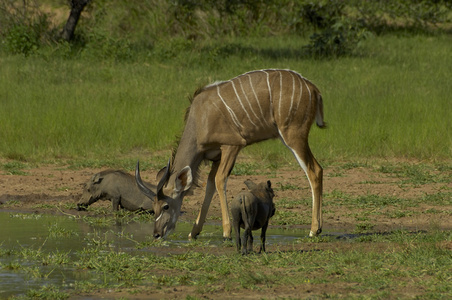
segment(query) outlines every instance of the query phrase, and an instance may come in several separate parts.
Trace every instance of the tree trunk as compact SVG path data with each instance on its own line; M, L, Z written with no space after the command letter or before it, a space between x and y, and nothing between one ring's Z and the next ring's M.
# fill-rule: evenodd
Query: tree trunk
M66 41L69 41L73 39L75 29L79 19L82 12L85 7L91 0L72 0L70 1L71 9L70 14L66 24L61 34L61 38Z

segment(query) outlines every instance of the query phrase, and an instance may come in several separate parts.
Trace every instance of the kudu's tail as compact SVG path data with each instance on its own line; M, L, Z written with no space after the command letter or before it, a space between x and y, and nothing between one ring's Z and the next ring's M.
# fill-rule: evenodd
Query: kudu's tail
M325 122L324 121L323 104L323 100L321 95L319 92L317 102L316 119L316 123L319 128L325 128L327 127Z

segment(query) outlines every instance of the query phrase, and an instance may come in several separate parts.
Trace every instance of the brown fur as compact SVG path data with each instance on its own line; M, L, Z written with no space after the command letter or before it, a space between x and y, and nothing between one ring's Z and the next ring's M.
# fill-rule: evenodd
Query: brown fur
M270 139L279 138L294 154L298 162L307 175L313 194L312 222L310 235L316 235L321 232L322 222L321 210L323 181L323 170L312 154L308 144L308 137L311 126L315 121L320 127L324 127L323 116L323 102L320 92L316 86L296 72L289 70L268 69L249 72L226 81L214 83L199 89L195 92L186 115L185 127L173 156L172 172L165 187L165 192L168 196L175 191L178 171L189 167L196 181L199 165L205 160L212 161L212 166L207 180L205 197L198 217L189 237L194 239L201 232L213 195L218 191L222 212L223 236L229 239L231 235L231 227L226 194L226 183L240 150L251 144ZM165 231L165 228L173 227L178 217L177 213L168 218L168 223L160 222L158 230ZM182 193L176 200L168 202L175 206L171 211L179 212L184 195Z

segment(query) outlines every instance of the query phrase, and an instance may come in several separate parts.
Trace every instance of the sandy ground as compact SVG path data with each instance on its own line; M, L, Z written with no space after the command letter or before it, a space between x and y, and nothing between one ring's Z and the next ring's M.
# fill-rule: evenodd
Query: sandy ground
M345 228L353 230L356 223L356 214L350 213L350 208L335 205L343 194L355 197L362 195L373 195L393 197L403 199L417 199L426 195L450 191L452 187L452 181L435 183L419 184L405 183L409 180L394 174L379 172L376 167L364 167L344 168L339 164L337 167L327 167L324 171L324 229L332 228L336 229ZM50 165L24 170L22 175L13 175L0 171L0 204L13 200L15 205L0 205L0 209L5 208L33 212L40 212L60 214L67 211L73 214L90 214L90 212L78 212L74 209L66 209L79 201L84 185L93 174L104 169L89 169L71 170L60 166ZM300 213L300 227L304 227L308 230L310 226L311 210L310 200L311 194L308 182L303 172L296 170L283 169L275 171L270 170L259 172L263 175L247 175L239 176L231 175L228 181L227 191L229 200L245 187L243 182L247 179L251 179L257 183L271 179L275 195L276 210L296 212ZM451 211L451 207L437 207L431 203L425 203L418 206L407 208L412 212L423 212L412 216L405 216L394 218L385 217L385 214L380 214L377 219L373 220L375 226L374 230L385 231L402 228L410 228L417 229L433 225L443 228L452 228L452 218L446 213ZM193 188L191 193L185 197L180 220L194 222L199 211L203 199L205 183L208 171L208 166L203 166L200 171L201 176L197 187ZM220 204L216 195L209 210L208 219L220 220L221 215ZM142 177L146 181L155 183L156 170L142 171ZM306 204L287 205L287 202L300 200L304 198ZM445 212L433 214L426 213L432 207ZM43 208L42 204L56 205L59 209L51 209ZM112 205L107 201L100 201L92 205ZM387 210L400 210L400 207L387 206ZM284 201L286 205L278 205L279 201Z

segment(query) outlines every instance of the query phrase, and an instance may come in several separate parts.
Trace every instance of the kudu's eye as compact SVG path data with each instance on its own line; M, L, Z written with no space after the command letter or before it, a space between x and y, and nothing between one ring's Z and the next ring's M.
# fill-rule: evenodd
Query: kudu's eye
M169 205L167 204L166 203L163 207L163 210L168 210L169 209Z

